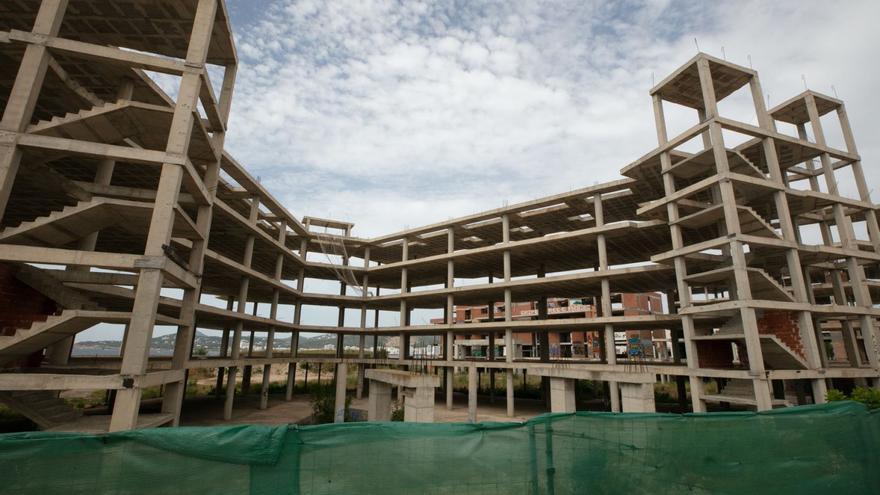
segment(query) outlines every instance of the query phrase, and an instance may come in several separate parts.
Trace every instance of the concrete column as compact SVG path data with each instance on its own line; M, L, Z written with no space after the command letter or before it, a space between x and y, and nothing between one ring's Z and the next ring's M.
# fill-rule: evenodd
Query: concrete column
M29 43L25 47L21 62L0 122L0 130L14 133L25 132L31 120L45 77L51 56L47 47L41 44ZM22 153L15 144L0 145L0 220L4 215L6 207L21 160ZM34 34L41 35L56 36L59 32L67 5L67 0L42 0L32 30Z
M507 416L512 418L515 413L513 369L508 367L505 376ZM510 367L514 360L516 352L516 346L513 337L513 331L509 328L504 332L505 360ZM511 281L512 272L510 249L504 251L503 256L503 275L505 284ZM506 322L512 321L512 294L510 289L506 288L504 292L504 318ZM505 213L502 217L502 242L506 244L510 242L510 228L509 215Z
M474 424L477 420L477 390L478 386L477 379L477 370L476 366L472 365L468 367L468 421Z
M219 352L220 357L227 357L229 354L230 328L228 327L223 330ZM215 391L215 396L219 398L222 394L221 391L224 385L224 376L225 368L218 368L218 373ZM227 305L226 307L227 311L233 311L235 297L231 296L227 300Z
M621 408L620 391L618 382L608 381L609 389L609 393L611 412L621 412Z
M228 374L226 384L226 391L224 405L224 420L228 421L228 420L232 419L232 415L234 404L234 400L236 384L237 367L228 367Z
M434 398L435 396L433 387L418 387L413 389L407 388L404 393L406 398L404 404L404 421L409 422L433 423L434 419Z
M363 388L365 376L365 365L361 363L357 365L357 369L356 398L361 399L363 395Z
M622 399L622 406L623 412L656 412L655 405L653 385L649 383L634 384L620 382L620 388Z
M454 377L455 367L446 367L445 369L446 379L445 383L446 395L446 406L447 410L451 410L453 407L453 399Z
M345 420L346 385L347 380L348 366L344 361L336 365L336 385L335 406L334 423L343 423Z
M366 330L367 310L366 302L361 304L360 319L360 325L361 333L358 340L358 358L363 359L365 356ZM366 272L363 276L361 285L362 291L362 297L367 301L369 294L369 278ZM370 247L366 246L364 251L363 268L367 270L370 264ZM363 387L363 380L359 369L359 378L358 383L357 398L361 398Z
M550 392L551 412L556 413L571 413L576 411L575 398L575 380L566 378L558 378L552 377L550 380Z
M165 277L163 268L140 268L133 304L125 351L120 367L120 374L135 376L145 375L147 370L150 342L154 329L158 304ZM175 222L174 208L178 201L184 169L180 164L162 163L151 219L151 223L144 249L144 256L168 259L164 247L170 242ZM169 156L187 156L190 144L190 129L197 115L192 110L196 107L203 82L198 70L183 73L180 79L178 95L164 151ZM215 1L205 1L198 4L188 45L186 63L193 67L203 69L208 51L217 5ZM198 284L185 288L179 317L187 324L179 325L172 362L172 368L181 369L188 358L195 329L194 309L199 289ZM136 428L142 393L140 386L136 385L131 388L118 390L109 430L117 431ZM210 205L199 208L197 225L203 229L203 239L193 241L189 264L197 274L201 272L203 249L206 245L211 217ZM181 382L167 384L163 412L173 413L177 422L186 384ZM207 170L219 173L219 162L214 162ZM209 175L205 174L205 184L209 189L217 184L208 184ZM5 194L0 190L0 203L5 203ZM4 160L0 159L0 170L6 169ZM50 5L58 2L48 2L43 5Z
M813 319L810 311L800 311L798 315L798 325L805 355L810 368L820 370L824 368L823 359L824 355L820 339L817 339L817 330L813 325ZM808 304L810 303L811 282L803 277L803 270L798 249L793 248L786 251L786 257L794 299L798 302ZM797 244L801 242L799 231L789 209L787 194L783 191L778 191L773 194L780 225L784 240ZM760 125L768 131L776 131L776 127L764 104L763 94L758 77L755 75L751 77L750 86ZM782 171L778 161L776 147L772 138L765 138L762 143L770 178L784 187L787 174ZM823 379L815 379L810 382L818 402L824 402L827 390ZM807 100L808 114L810 100L815 105L811 95Z
M295 384L296 370L296 362L288 363L288 373L286 386L285 397L285 401L291 401Z
M685 345L687 365L689 369L699 369L696 342L692 339L695 335L695 329L692 315L682 315L683 336ZM690 307L690 287L684 280L687 275L687 269L684 258L679 257L674 259L676 278L677 291L681 308ZM670 202L667 206L667 213L670 224L670 235L673 249L681 249L684 245L681 225L673 224L680 218L678 206L675 202ZM663 109L662 100L659 94L654 94L653 99L653 105L658 144L663 147L669 142ZM689 377L693 412L705 412L706 406L703 397L702 383L699 376L692 375ZM676 185L672 174L667 173L672 166L671 156L669 152L662 152L660 157L663 176L664 192L668 195L674 194L676 190ZM675 303L671 300L670 305Z
M507 417L513 417L515 414L514 387L514 373L512 368L508 368L506 371L506 393Z
M391 407L392 397L390 384L375 380L370 380L368 400L368 421L391 421Z
M263 410L267 409L268 405L269 394L269 390L271 374L271 365L267 364L263 366L263 371L260 394L260 403L259 408Z
M221 395L221 391L223 387L224 381L224 374L225 368L219 367L217 370L217 375L215 387L215 397L219 398Z
M603 339L606 364L613 366L617 366L614 325L606 324L603 331ZM600 312L602 317L612 317L612 308L610 282L608 278L601 278ZM606 272L609 268L605 235L600 233L597 237L597 248L599 260L599 272ZM613 381L608 382L611 412L620 412L621 408L619 394L618 383ZM596 194L593 199L594 213L597 227L605 226L604 211L601 194Z
M399 360L403 361L407 358L408 349L407 340L405 332L401 331L399 335ZM400 304L400 313L399 315L400 327L405 327L409 324L408 321L409 308L405 299L401 299ZM403 295L408 292L409 285L407 268L401 268L401 274L400 290ZM401 247L402 251L401 260L404 262L408 260L408 239L403 237Z

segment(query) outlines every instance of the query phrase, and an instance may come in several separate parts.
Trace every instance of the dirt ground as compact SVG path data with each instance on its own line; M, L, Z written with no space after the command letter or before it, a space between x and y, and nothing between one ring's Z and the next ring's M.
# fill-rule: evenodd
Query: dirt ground
M308 395L296 393L290 402L286 402L281 394L270 396L269 407L265 410L259 410L259 395L236 396L232 422L223 421L223 398L201 397L188 399L184 405L181 420L181 426L206 426L226 424L271 424L306 423L312 414L312 407ZM525 400L517 401L515 417L509 418L506 414L506 406L503 397L496 398L493 405L488 398L481 397L478 403L478 421L482 422L495 421L499 422L516 421L523 421L546 412L541 406L534 401ZM453 408L448 411L444 399L438 396L435 406L435 422L467 422L467 398L465 394L455 394ZM353 409L367 410L368 398L359 399L352 399L351 405Z

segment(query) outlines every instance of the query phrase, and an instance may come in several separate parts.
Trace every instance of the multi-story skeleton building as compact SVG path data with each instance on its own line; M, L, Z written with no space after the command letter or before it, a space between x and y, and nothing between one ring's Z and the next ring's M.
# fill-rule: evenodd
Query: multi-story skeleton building
M622 169L622 179L375 238L353 238L350 224L313 218L297 219L222 148L238 62L223 0L126 0L9 0L0 4L0 261L3 265L3 334L0 338L0 398L47 428L82 429L82 418L69 417L57 400L57 390L112 390L116 396L110 417L89 418L91 429L118 430L179 422L188 370L218 369L227 418L232 418L236 378L250 366L294 368L304 360L335 364L341 377L351 367L405 367L415 362L405 351L395 359L371 357L380 337L438 336L445 349L432 368L444 372L449 404L453 368L468 369L471 417L476 418L476 365L506 373L508 413L513 415L514 369L552 379L553 410L570 410L574 379L607 381L613 410L653 410L652 385L658 375L674 377L689 394L693 411L705 411L708 403L729 401L763 410L792 403L823 402L829 383L878 384L876 281L868 279L880 258L880 230L843 102L809 90L768 111L756 71L699 53L652 89L658 147ZM454 360L446 351L457 334L490 336L509 344L520 333L546 344L551 333L588 332L602 343L602 359L558 363L545 351L534 359ZM619 361L614 352L614 333L634 329L671 331L672 357L635 368ZM119 358L87 361L69 357L73 336L99 323L124 324L124 348ZM612 293L663 292L668 310L664 314L614 315ZM548 319L547 298L596 297L598 316ZM297 336L305 331L340 335L336 357L298 356ZM240 342L246 331L291 337L291 350L242 356ZM492 321L454 323L455 306L503 300L504 315ZM222 330L225 344L221 357L193 359L192 343L196 328ZM718 102L739 90L751 97L757 121L739 122L719 113ZM178 327L173 358L162 360L149 357L149 342L157 324ZM670 103L693 109L693 126L672 137L663 112ZM338 326L304 325L302 315L315 306L339 307ZM162 413L138 414L143 390L162 384ZM440 307L448 319L441 325L410 325L412 310ZM304 279L341 281L338 295L305 292ZM537 318L514 321L510 310L516 302L537 302ZM169 98L145 72L176 76L177 94ZM839 124L846 145L837 150L825 142L824 125ZM373 311L397 311L399 324L378 327ZM344 335L360 336L358 356L342 355ZM856 197L845 197L837 186L842 173L852 178ZM308 253L336 252L339 262L320 262ZM831 358L825 337L842 343ZM313 227L338 229L339 235L316 234ZM346 309L360 311L359 321L346 321Z
M490 336L475 339L468 335L456 335L453 342L453 355L457 358L463 356L493 358L513 352L515 358L535 358L540 356L539 342L535 333L514 333L513 338L513 351L506 349L504 340L497 341ZM647 330L629 329L615 334L616 356L647 360L665 360L671 357L671 343L668 330ZM549 333L548 340L550 357L558 359L604 359L602 349L602 339L593 332L583 331ZM658 293L639 294L611 293L612 315L625 316L663 314L662 294ZM599 308L595 298L547 298L547 318L589 318L599 316ZM504 304L492 303L480 307L456 305L453 323L476 323L505 318ZM511 320L530 320L538 317L539 301L513 303ZM443 318L434 318L430 323L439 324L446 323ZM488 311L491 304L493 312Z

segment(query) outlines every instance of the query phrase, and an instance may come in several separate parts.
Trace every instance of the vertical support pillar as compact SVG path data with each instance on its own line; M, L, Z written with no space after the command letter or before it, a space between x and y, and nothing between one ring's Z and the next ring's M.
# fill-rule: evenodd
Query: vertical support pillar
M294 324L296 328L291 335L291 343L290 354L291 358L297 357L299 344L299 325L301 324L302 312L302 300L297 300L295 304L294 317ZM299 270L297 282L297 289L301 294L305 292L304 288L305 274L305 265L308 253L308 245L309 239L304 236L300 241L299 253L303 264Z
M445 337L445 360L452 362L455 358L455 338L452 329L455 322L454 296L449 292L446 297L446 305L445 310L447 330ZM454 262L451 257L447 261L447 278L445 286L447 290L451 290L454 286ZM447 229L447 254L451 256L454 252L455 246L454 233L454 229L451 227ZM452 409L452 396L450 392L447 392L447 408ZM455 372L453 367L452 373Z
M399 359L401 362L407 359L408 349L407 335L405 329L408 325L408 319L409 311L405 297L405 294L409 292L409 286L407 268L403 267L401 270L401 287L400 289L402 297L400 301L400 305L399 324L401 328L399 335ZM405 236L402 240L401 251L402 249L401 261L404 262L408 261L408 254L409 244L408 240Z
M227 382L227 388L224 407L224 419L228 421L232 418L234 403L236 384L237 366L229 367ZM234 362L239 360L241 352L241 341L243 330L243 322L240 318L235 324L232 341L231 358ZM249 288L249 278L243 275L241 278L237 300L236 311L243 315L246 311L246 307ZM250 267L253 258L254 240L254 235L249 235L246 240L244 253L242 263L244 267ZM255 222L258 216L259 206L259 202L255 197L252 201L249 216Z
M162 268L142 268L139 275L120 373L124 375L138 376L146 374L149 350L164 274ZM163 247L169 244L175 221L175 210L184 172L182 164L164 163L162 167L144 253L145 257L168 260ZM185 73L181 78L177 102L175 106L165 151L170 155L187 156L202 80L201 75L194 71ZM187 64L204 68L217 6L217 0L200 0L197 7L186 58ZM109 429L115 431L136 428L142 392L139 386L118 391ZM179 327L176 347L180 344L180 352L175 351L173 367L187 359L191 341L187 345L185 341L193 334L195 325L193 309L198 299L198 287L190 287L185 290L180 316L185 323ZM186 383L178 383L171 386L173 399L163 410L174 409L178 413ZM210 226L210 205L200 209L198 227ZM194 246L189 260L201 261L202 250ZM0 191L0 206L5 207L6 194ZM208 234L208 229L201 231L203 248Z
M606 364L613 367L617 367L615 336L614 326L609 323L604 326L603 337ZM610 283L608 277L604 276L600 279L601 289L601 317L606 318L612 317L612 309ZM597 248L599 260L599 271L603 276L609 269L607 252L606 239L605 234L598 234L597 239ZM619 388L617 381L608 381L611 411L616 413L621 411ZM597 228L605 226L604 217L604 211L601 194L597 194L593 197L594 215Z
M51 56L46 46L30 42L25 48L17 74L0 122L0 135L10 133L13 138L11 142L5 139L0 144L0 220L4 215L7 204L18 170L22 154L16 143L15 135L25 131L31 121L37 100L41 91ZM47 36L57 36L68 4L67 0L42 0L32 30L33 34Z
M263 368L260 402L260 409L265 409L268 407L269 389L271 377L271 363L266 363ZM270 360L273 356L275 326L270 327L267 335L265 357ZM277 309L280 296L280 292L278 288L273 289L270 311L270 320L277 320ZM284 253L279 253L276 258L274 278L277 282L281 283L283 271ZM286 221L279 221L277 241L283 246L286 244L287 226Z
M345 413L346 393L348 369L347 363L341 362L336 365L335 409L334 418L334 423L341 423L345 422Z
M692 315L681 315L687 367L691 370L699 370L699 363L696 344L694 337L696 332ZM682 309L691 306L691 295L690 288L684 279L688 276L685 260L678 256L674 260L679 304ZM670 231L673 250L681 249L684 245L681 227L675 223L680 217L677 204L670 201L667 205L667 214L670 225ZM656 93L653 97L653 105L655 117L655 122L659 146L665 146L668 141L665 119L663 111L662 100ZM693 412L706 412L702 382L699 376L690 373L689 377L692 407ZM672 166L670 152L664 152L660 155L665 195L673 195L676 191L675 181L671 174L666 173ZM670 307L675 302L670 301Z
M362 360L365 358L366 330L367 314L367 301L369 297L369 276L367 271L370 263L370 246L365 246L363 263L364 273L361 286L362 288L362 296L365 301L361 304L360 317L360 333L358 341L358 358ZM360 400L363 396L365 374L365 364L361 361L357 366L356 391L356 398Z
M376 380L370 380L368 402L368 421L391 421L391 408L392 398L391 385L387 383Z
M790 211L786 191L780 190L773 193L775 205L783 239L796 246L786 250L786 260L795 302L810 305L810 281L804 278L804 268L801 263L797 246L800 242L800 237ZM824 371L822 352L813 321L812 313L808 310L797 311L799 328L807 363L811 369ZM757 75L752 75L750 82L750 88L760 126L766 130L776 132L775 125L764 104L763 92ZM785 175L779 163L774 139L768 137L761 141L770 178L780 186L786 187ZM810 380L816 402L824 403L827 390L824 378Z
M567 378L560 378L552 377L550 380L550 391L551 413L572 413L576 411L575 394L575 380Z
M447 410L452 410L453 406L454 378L455 367L449 366L445 368L445 384L446 402L446 406Z
M513 333L511 328L506 328L504 333L505 359L507 366L505 373L506 399L506 412L508 417L513 417L515 414L515 406L513 370L512 366L516 355L516 345L513 338ZM503 253L503 275L505 284L510 284L512 276L511 254L509 249L505 249ZM507 323L512 322L512 295L510 287L505 287L504 292L504 318ZM502 215L502 242L506 245L510 243L510 223L509 214L506 213Z
M720 196L724 211L727 234L730 238L729 245L729 254L732 260L735 295L738 301L750 301L752 297L743 243L736 237L741 234L736 198L732 182L726 179L719 182ZM759 411L771 409L770 386L766 376L755 310L752 306L742 306L739 311L747 351L757 407ZM718 115L715 93L708 60L701 57L697 62L703 97L704 107L709 124L708 130L710 137L717 173L723 174L730 172L721 126L715 119Z
M468 368L468 422L475 423L477 419L477 390L478 386L477 379L477 367L473 362Z
M285 397L285 401L292 401L293 393L295 385L296 369L297 365L294 361L288 364L288 369L286 386Z

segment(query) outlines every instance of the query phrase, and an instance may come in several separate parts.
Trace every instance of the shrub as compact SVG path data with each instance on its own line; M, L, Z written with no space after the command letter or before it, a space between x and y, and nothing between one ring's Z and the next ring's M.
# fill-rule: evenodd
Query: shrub
M678 399L678 391L675 383L655 383L654 388L655 402L666 403L676 403Z
M873 388L856 387L851 394L851 399L865 404L870 409L880 409L880 390Z
M400 422L404 421L404 409L400 401L396 401L393 403L393 407L391 415L391 421L396 421Z
M849 397L841 391L836 389L829 389L826 395L826 400L830 402L846 400L851 400L865 404L870 409L880 409L880 390L872 388L859 387L855 387Z
M335 418L335 384L315 384L310 386L311 399L313 414L313 418L316 424L333 423ZM344 413L346 421L350 420L350 410L351 396L346 396Z
M847 400L847 396L841 391L837 389L827 389L826 400L830 402Z

